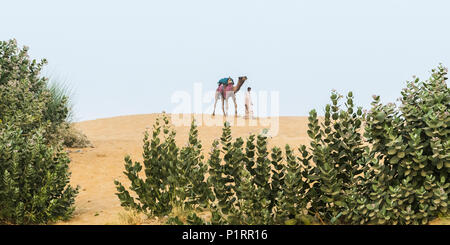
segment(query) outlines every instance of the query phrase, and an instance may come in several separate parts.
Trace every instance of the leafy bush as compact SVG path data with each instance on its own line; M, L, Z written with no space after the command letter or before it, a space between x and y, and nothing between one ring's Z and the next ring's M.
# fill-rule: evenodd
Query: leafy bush
M49 101L50 93L46 88L46 79L38 75L46 61L45 59L38 63L36 60L30 60L27 53L28 48L19 49L15 40L0 42L0 101L3 101L0 105L0 120L18 125L26 133L40 127L48 127L49 125L44 118L45 110L46 112L45 104Z
M56 124L66 122L71 122L73 118L73 103L70 98L73 96L73 91L66 82L61 82L61 80L53 79L52 78L51 82L47 83L47 88L50 94L50 98L46 105L46 110L44 115L45 119L50 121Z
M308 134L311 139L311 147L309 152L302 145L300 158L305 164L311 159L314 165L308 172L307 180L312 187L307 193L306 197L312 207L307 212L316 212L326 223L375 224L427 224L431 218L447 214L449 186L448 180L449 164L449 119L448 114L450 94L445 82L447 70L439 65L428 81L421 82L417 79L408 83L407 88L403 90L400 109L398 112L394 104L382 105L379 101L379 96L374 96L373 107L367 115L363 115L360 108L354 113L351 93L347 96L346 110L338 111L337 104L339 96L333 93L331 97L333 105L326 105L324 122L319 126L315 110L310 113ZM362 122L365 122L365 141L361 136Z
M339 100L342 96L333 91L331 97L332 105L328 104L325 108L325 116L323 122L319 124L316 111L312 110L310 113L307 133L311 140L309 152L304 145L299 148L301 155L299 159L306 165L310 166L306 171L305 178L310 187L305 196L311 206L308 211L309 214L320 217L322 221L336 223L338 219L342 222L349 222L353 215L347 211L354 209L354 203L348 201L348 196L356 196L358 193L358 186L361 185L360 175L364 169L361 161L364 150L361 133L363 117L361 108L354 109L353 98L353 94L349 92L345 103L346 109L344 110L340 109ZM311 165L311 160L315 164Z
M62 142L66 146L70 147L76 143L83 143L81 132L78 132L70 126L71 120L73 116L72 104L69 100L71 93L67 84L54 80L50 83L47 83L46 89L48 90L49 96L44 106L43 115L43 121L48 123L46 138L47 138L51 144ZM78 146L85 147L88 145L79 144Z
M68 171L68 164L70 161L66 153L63 152L61 148L56 148L46 145L42 132L39 130L31 134L31 136L24 135L20 128L8 125L0 128L0 180L0 223L21 224L36 224L52 222L61 219L66 219L70 217L73 211L74 198L78 192L78 188L74 189L69 184L70 173Z
M201 156L201 144L198 138L196 126L193 122L190 131L188 145L184 147L180 150L176 145L175 138L176 132L170 128L167 116L164 113L160 119L159 117L153 127L152 139L149 139L149 133L145 131L143 151L145 180L138 176L142 169L142 165L138 162L133 163L129 156L125 156L125 162L126 174L131 183L130 189L139 197L135 200L120 182L115 180L119 198L122 206L132 208L150 215L163 216L169 214L175 206L184 210L189 210L193 208L197 208L206 202L209 197L209 190L204 179L206 168L203 162L203 156Z
M271 209L274 205L274 195L269 182L270 176L270 161L266 158L268 154L267 149L267 141L265 136L260 135L256 146L254 145L255 135L250 135L244 152L244 142L242 138L238 138L233 142L231 134L231 129L229 124L225 123L220 141L222 146L223 158L223 163L221 160L217 141L213 143L212 161L210 161L210 175L208 182L211 186L214 192L216 201L211 204L213 218L212 223L241 224L245 224L272 223L273 216ZM265 160L259 165L255 166L255 157L261 160Z
M164 142L159 137L161 129L158 120L153 130L153 139L149 142L147 133L144 140L144 157L146 181L139 179L138 174L142 168L139 163L132 164L130 159L126 158L126 173L132 183L131 189L136 192L142 205L137 204L121 184L116 181L122 205L140 210L149 209L156 215L168 215L173 206L188 206L193 199L197 206L207 207L211 212L211 220L205 220L197 215L193 209L186 209L186 220L175 216L170 217L168 223L175 224L307 224L320 222L324 224L427 224L431 219L448 213L449 173L449 108L450 93L445 82L447 70L440 65L426 82L421 82L417 79L409 83L402 93L402 105L397 109L394 104L382 105L379 101L379 97L375 95L370 112L364 114L361 107L355 108L352 91L347 94L343 109L339 102L344 97L333 91L331 95L331 104L326 105L324 119L319 119L315 110L310 111L307 133L311 140L309 147L302 145L298 148L298 156L288 144L283 151L277 146L268 151L266 134L251 135L245 140L241 138L233 139L230 125L225 122L220 140L214 140L206 167L201 158L201 145L197 139L197 128L192 124L188 145L179 152L174 140L175 132L168 129L168 121L164 118ZM207 182L202 178L207 169L209 176ZM192 194L199 195L195 199Z
M74 199L78 190L68 186L69 179L68 164L70 160L65 153L62 153L59 143L59 137L53 138L54 129L59 127L68 112L63 108L49 112L48 105L51 101L52 93L47 87L47 79L39 75L45 60L39 62L30 59L27 53L28 48L19 49L15 40L0 42L0 180L0 222L16 224L32 224L45 223L68 218L72 214ZM52 121L51 115L59 120ZM63 103L58 106L64 107Z
M78 148L94 147L93 146L92 144L84 133L77 129L71 124L64 122L59 125L55 130L55 134L54 135L58 137L53 137L53 141L56 141L57 138L61 138L62 142L63 145L67 147Z
M28 53L28 47L19 48L15 39L7 41L0 41L0 102L0 120L17 125L26 133L37 128L42 128L45 140L52 144L56 144L62 141L65 145L69 146L78 140L78 146L86 147L89 144L82 144L81 136L81 132L77 133L72 129L69 126L72 115L72 105L69 100L70 91L67 85L59 82L48 83L48 78L40 76L41 69L48 62L44 59L38 63L36 60L30 60Z
M131 182L131 189L137 197L137 202L119 181L115 181L122 206L135 209L151 215L162 216L174 214L173 209L182 207L186 215L185 221L176 215L169 217L168 224L181 224L185 222L193 224L274 224L286 222L294 217L302 217L296 214L307 204L300 201L303 205L294 204L286 205L281 203L294 198L299 201L301 196L299 192L295 197L287 197L283 194L289 191L294 192L305 186L293 178L301 175L300 166L295 164L295 159L288 145L286 148L290 155L291 165L285 170L283 166L282 151L278 148L273 148L271 152L267 149L267 135L250 135L244 147L244 142L243 138L232 139L230 125L225 123L220 141L214 141L207 165L203 164L201 153L201 145L197 138L197 130L194 122L191 126L188 144L179 151L174 142L175 132L169 129L167 118L163 115L163 126L159 125L162 118L158 118L153 128L153 138L149 141L147 132L144 137L144 159L146 180L139 177L142 167L139 161L133 164L128 156L125 159L126 174ZM207 222L196 215L194 207L210 210L212 215L211 220ZM284 179L285 171L290 176L289 182L285 183ZM208 166L209 176L207 182L203 181ZM165 132L164 140L160 138L161 131ZM300 222L306 222L303 218Z
M368 115L366 134L377 160L372 162L373 174L371 181L374 191L370 196L372 209L375 214L371 220L378 223L403 224L426 224L431 219L448 212L449 201L448 197L449 189L448 174L450 170L450 119L449 115L450 103L450 91L446 83L447 69L441 66L433 70L430 80L421 82L416 77L413 82L408 82L407 87L402 91L401 104L398 109L394 104L381 105L379 96L374 96L371 110Z

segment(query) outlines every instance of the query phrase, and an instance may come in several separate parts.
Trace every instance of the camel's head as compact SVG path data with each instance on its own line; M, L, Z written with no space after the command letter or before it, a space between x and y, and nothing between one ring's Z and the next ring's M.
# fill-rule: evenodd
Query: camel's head
M238 83L237 85L234 89L235 94L237 92L238 92L243 84L247 79L247 77L245 76L241 76L243 77L239 77Z
M239 76L239 81L242 81L243 82L247 80L247 76L241 76L240 78Z

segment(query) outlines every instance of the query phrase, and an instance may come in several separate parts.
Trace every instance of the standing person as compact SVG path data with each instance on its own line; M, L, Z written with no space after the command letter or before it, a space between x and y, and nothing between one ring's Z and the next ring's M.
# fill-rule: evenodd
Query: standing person
M253 107L252 109L253 104L251 98L251 87L249 87L248 86L247 91L245 98L245 119L253 118Z

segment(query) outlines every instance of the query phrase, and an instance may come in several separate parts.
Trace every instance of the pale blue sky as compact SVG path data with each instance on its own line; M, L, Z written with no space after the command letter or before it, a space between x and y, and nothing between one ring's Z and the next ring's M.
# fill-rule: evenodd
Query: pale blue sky
M0 40L16 38L20 45L28 45L33 58L47 58L49 62L44 74L64 78L75 90L75 111L77 121L121 115L171 111L176 105L171 103L171 97L175 90L193 91L193 83L202 83L204 91L215 89L217 80L225 76L236 78L241 75L247 75L253 90L280 91L280 115L306 115L314 107L320 112L329 99L331 88L343 93L354 91L357 104L368 107L373 94L380 94L384 102L394 102L412 74L427 79L430 70L441 62L448 67L450 63L450 1L383 1L311 1L215 0L107 1L19 1L1 2L0 27Z

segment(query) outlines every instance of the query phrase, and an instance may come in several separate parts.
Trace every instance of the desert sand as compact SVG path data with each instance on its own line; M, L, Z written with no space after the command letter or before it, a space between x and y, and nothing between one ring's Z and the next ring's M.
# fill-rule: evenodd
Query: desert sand
M146 114L144 115L132 115L86 121L75 123L75 127L85 133L93 144L94 148L72 149L67 149L70 157L71 185L80 187L80 191L76 199L74 216L71 220L55 223L59 225L104 225L135 224L136 220L143 224L164 224L160 221L139 218L130 223L126 219L137 217L132 215L120 206L120 202L116 194L116 189L113 182L115 178L121 182L128 188L129 182L124 174L124 157L129 154L134 161L142 161L142 140L146 130L151 131L153 125L159 114ZM300 144L309 144L309 139L306 134L308 121L307 117L278 117L279 127L278 135L269 138L269 147L275 146L283 147L287 144L296 149ZM207 157L214 139L220 138L222 131L222 126L208 126L199 126L199 136L203 146L203 153ZM251 133L258 134L268 127L258 125L231 126L233 138L240 137L246 137ZM177 143L180 147L187 143L189 131L189 126L175 126ZM450 225L450 218L445 218L437 218L429 223L433 225ZM220 121L224 120L221 116L216 116Z
M127 188L129 183L124 173L124 158L128 153L134 161L142 161L142 142L145 130L151 130L156 118L159 114L141 115L123 116L79 122L75 123L75 127L84 132L93 144L94 148L74 149L68 149L71 160L70 166L71 176L71 185L80 187L80 192L76 199L74 217L68 221L56 223L59 224L90 225L121 224L120 214L124 212L124 208L120 206L120 202L116 194L116 189L113 181L118 178ZM279 132L269 139L269 146L276 146L283 147L288 144L295 148L302 144L308 144L307 129L307 117L279 117ZM207 156L210 151L213 140L221 137L222 126L212 126L200 125L199 130L199 136L203 146L203 153ZM240 137L246 137L251 133L259 134L266 127L260 125L257 120L257 125L249 125L239 126L235 125L231 127L233 138ZM175 126L177 145L182 146L188 141L189 126ZM222 116L215 116L222 120Z

